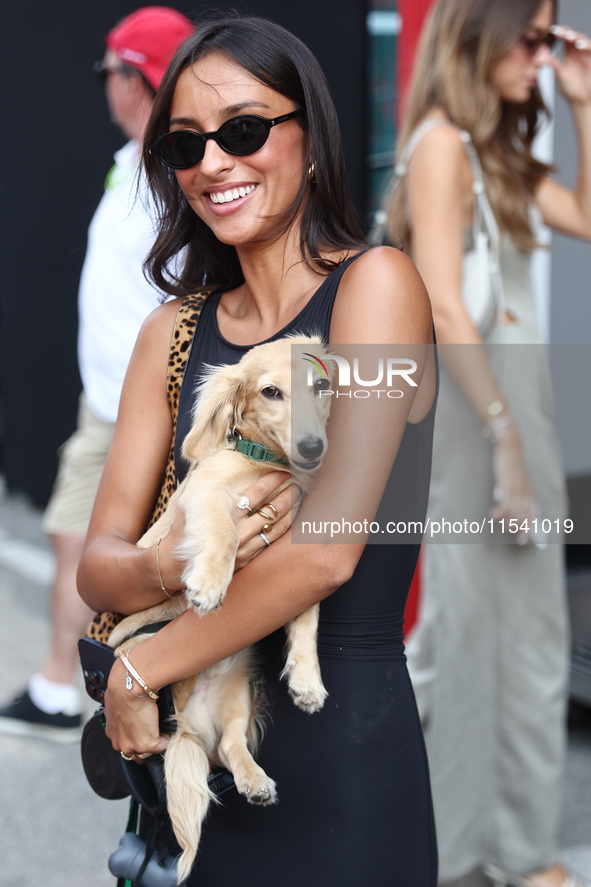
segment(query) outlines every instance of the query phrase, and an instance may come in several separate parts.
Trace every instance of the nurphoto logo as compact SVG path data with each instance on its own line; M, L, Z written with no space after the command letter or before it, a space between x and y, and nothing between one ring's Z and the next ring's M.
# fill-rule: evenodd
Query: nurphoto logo
M375 379L371 380L360 379L359 358L353 358L353 378L355 383L364 387L353 391L334 391L329 388L317 391L319 396L352 396L363 399L375 394L379 397L382 393L391 398L398 399L404 397L404 391L392 387L402 379L411 387L418 387L417 383L411 378L417 369L417 364L413 359L402 358L379 358L377 362L377 374ZM338 371L338 388L351 388L351 366L347 359L338 355L323 355L322 359L310 353L304 353L303 357L309 364L307 382L310 387L314 386L313 367L325 378L330 379L330 374L324 361L331 361L336 364ZM378 388L377 386L384 384L384 379L386 388Z

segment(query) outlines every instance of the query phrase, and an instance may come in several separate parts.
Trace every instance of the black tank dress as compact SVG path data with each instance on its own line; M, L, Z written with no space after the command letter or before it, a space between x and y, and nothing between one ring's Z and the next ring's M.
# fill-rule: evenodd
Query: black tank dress
M367 545L352 578L321 603L318 643L323 682L329 694L323 710L310 716L295 707L279 677L284 664L285 631L279 630L259 643L259 654L271 719L256 759L277 784L279 804L263 808L250 805L233 789L223 794L221 806L212 807L205 823L195 868L187 883L193 887L435 887L437 880L436 845L426 753L403 648L403 614L419 551L419 545ZM215 315L220 295L212 295L205 304L197 327L180 399L177 441L179 447L189 428L193 394L204 365L235 364L251 346L239 346L226 341L220 333ZM272 340L293 332L308 335L319 332L328 342L331 315L341 276L353 257L326 278L300 314ZM411 471L426 507L434 407L420 425L407 424L399 455L405 454L405 482ZM177 473L182 479L186 469L177 450Z

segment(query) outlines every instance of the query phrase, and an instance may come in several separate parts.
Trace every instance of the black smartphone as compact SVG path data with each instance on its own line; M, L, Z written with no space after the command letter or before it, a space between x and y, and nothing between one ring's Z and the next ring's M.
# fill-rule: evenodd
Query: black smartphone
M78 641L79 654L82 666L86 690L91 699L102 705L104 701L104 693L107 687L110 671L115 661L113 648L87 636ZM168 684L160 690L157 704L159 711L160 729L162 733L171 733L171 720L174 716L175 712L171 688Z

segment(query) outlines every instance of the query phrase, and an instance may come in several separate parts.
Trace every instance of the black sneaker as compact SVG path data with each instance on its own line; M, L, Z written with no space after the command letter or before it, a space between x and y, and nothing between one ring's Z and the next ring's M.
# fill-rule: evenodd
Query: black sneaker
M13 701L10 705L0 708L0 733L16 735L25 735L38 736L62 743L69 743L78 741L81 736L81 727L82 719L80 714L68 715L61 712L54 714L49 714L38 708L30 698L27 690Z

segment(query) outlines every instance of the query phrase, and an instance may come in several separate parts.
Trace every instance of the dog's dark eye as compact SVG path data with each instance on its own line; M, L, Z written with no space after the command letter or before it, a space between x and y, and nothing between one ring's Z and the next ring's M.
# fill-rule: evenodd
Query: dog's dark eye
M320 378L315 382L314 387L314 391L319 391L328 390L330 387L330 381L325 378Z
M279 389L273 386L266 386L261 392L264 396L271 399L274 398L281 398L281 393Z

